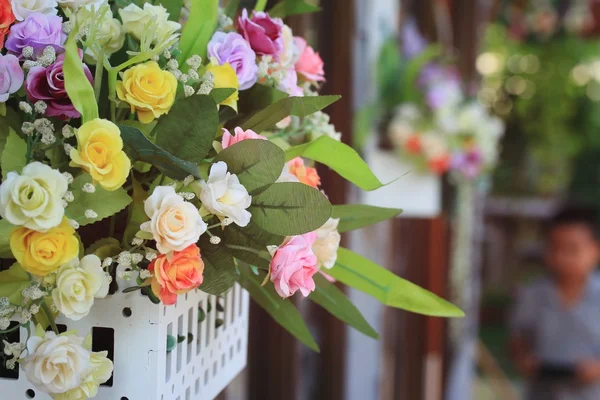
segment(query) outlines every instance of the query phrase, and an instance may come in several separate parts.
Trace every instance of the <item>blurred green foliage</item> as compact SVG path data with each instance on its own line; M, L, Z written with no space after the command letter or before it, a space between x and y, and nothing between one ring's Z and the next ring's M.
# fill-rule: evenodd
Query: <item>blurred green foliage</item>
M510 39L506 27L494 23L487 31L484 51L494 54L501 63L501 68L484 77L482 90L494 91L491 102L494 109L506 118L508 127L503 147L500 165L495 175L494 190L502 194L541 195L563 194L568 190L573 179L577 159L585 152L593 152L600 155L600 78L600 64L596 65L597 73L591 66L589 80L576 82L573 78L574 67L600 59L598 41L562 33L545 42L528 41L522 42Z

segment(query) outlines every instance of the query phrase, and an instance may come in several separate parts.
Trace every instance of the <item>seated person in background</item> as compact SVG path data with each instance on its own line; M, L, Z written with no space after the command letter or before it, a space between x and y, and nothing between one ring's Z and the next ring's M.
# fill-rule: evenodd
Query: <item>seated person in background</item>
M551 220L547 232L545 258L547 275L520 290L511 316L511 355L519 371L527 380L526 400L600 400L600 277L595 271L600 259L600 249L594 212L583 209L570 208L562 211Z

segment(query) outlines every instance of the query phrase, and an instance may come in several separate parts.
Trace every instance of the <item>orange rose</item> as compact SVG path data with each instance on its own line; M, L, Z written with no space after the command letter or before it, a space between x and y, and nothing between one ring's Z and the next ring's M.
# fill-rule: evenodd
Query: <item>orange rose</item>
M200 255L200 250L194 243L180 252L173 252L168 259L167 255L160 254L149 266L149 270L154 274L151 285L152 290L165 305L172 305L176 303L177 299L177 295L185 293L197 288L202 284L203 278L204 264Z
M12 10L11 4L9 0L0 0L0 50L4 46L4 42L5 38L9 31L10 25L15 21L15 17Z
M429 160L428 164L430 171L438 175L442 175L449 169L450 165L451 159L449 155L442 155L442 156Z
M422 151L421 141L418 135L413 135L406 140L404 144L406 151L410 154L418 154Z
M297 178L300 182L310 186L316 188L320 185L320 178L315 168L305 166L302 157L297 157L288 162L289 172Z

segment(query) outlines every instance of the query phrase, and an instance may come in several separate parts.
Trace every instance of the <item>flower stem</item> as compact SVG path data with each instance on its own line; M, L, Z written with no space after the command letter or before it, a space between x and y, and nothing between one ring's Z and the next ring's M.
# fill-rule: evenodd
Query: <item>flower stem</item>
M103 65L101 60L104 60L104 50L102 50L98 56L97 59L95 75L94 80L94 85L95 97L97 102L99 101L102 84L102 80L104 69Z
M53 331L58 335L59 333L57 326L52 316L52 314L48 306L45 301L42 301L41 305L42 309L46 315L51 326Z

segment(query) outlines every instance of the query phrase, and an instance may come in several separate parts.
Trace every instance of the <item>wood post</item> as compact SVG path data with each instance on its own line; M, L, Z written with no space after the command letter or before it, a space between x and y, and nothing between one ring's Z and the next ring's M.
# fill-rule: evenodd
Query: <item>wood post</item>
M410 399L419 400L442 400L444 343L445 337L445 320L438 318L427 317L394 309L385 309L385 324L383 332L384 348L382 369L385 375L383 381L382 400ZM445 217L431 219L405 218L394 220L392 224L390 256L390 269L395 273L443 297L447 294L446 284L448 253L448 225Z

